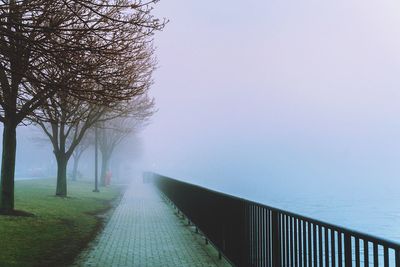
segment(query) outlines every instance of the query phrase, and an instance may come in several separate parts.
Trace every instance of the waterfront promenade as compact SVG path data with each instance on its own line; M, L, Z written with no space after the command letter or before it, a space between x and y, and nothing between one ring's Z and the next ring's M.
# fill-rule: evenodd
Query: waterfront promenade
M159 193L152 184L144 184L140 182L135 182L126 191L121 201L106 224L104 229L99 235L82 254L74 266L93 267L104 267L108 266L119 267L123 266L152 267L159 267L216 266L231 266L223 259L219 261L217 252L209 245L205 245L204 238L199 234L195 233L193 226L188 226L186 221L177 216L174 209L162 199Z

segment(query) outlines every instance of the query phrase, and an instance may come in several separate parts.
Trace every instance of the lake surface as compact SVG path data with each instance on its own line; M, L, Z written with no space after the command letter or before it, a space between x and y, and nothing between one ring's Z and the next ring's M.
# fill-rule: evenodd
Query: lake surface
M291 195L269 194L271 195L257 198L258 202L286 210L334 224L394 241L400 242L400 194L391 194L375 196L361 195L356 196L343 194L339 195L334 195L327 192L325 194L311 195L291 194Z
M239 182L231 184L220 184L213 182L207 186L223 192L255 201L273 207L289 211L326 222L383 238L400 243L400 193L396 186L384 185L369 185L359 186L354 184L345 191L339 187L323 186L322 187L316 186L311 190L306 182L303 186L287 187L281 185L277 186L271 186L266 183L261 182L257 183L256 180L247 180L241 187L236 185L241 183Z

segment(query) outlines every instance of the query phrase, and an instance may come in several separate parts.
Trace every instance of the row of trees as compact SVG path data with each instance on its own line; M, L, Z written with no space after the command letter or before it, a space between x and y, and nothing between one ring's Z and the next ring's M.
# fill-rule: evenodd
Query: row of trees
M158 0L12 0L0 2L0 120L3 124L3 146L1 172L0 211L7 214L14 210L14 180L16 149L16 127L28 121L39 125L52 143L58 167L56 196L67 196L66 170L68 161L76 148L89 129L95 125L117 118L128 118L151 113L153 104L147 96L155 63L153 55L152 36L164 27L165 21L155 18L152 11Z
M71 178L71 180L76 181L78 176L78 164L83 154L87 149L95 144L96 135L95 132L97 132L97 141L101 156L101 166L100 181L102 186L106 185L105 179L110 168L110 161L113 153L120 143L129 137L139 132L143 127L147 125L148 120L154 113L154 103L152 99L145 97L141 97L133 106L136 110L130 110L128 116L122 116L107 120L99 120L94 127L88 129L84 137L77 145L73 151L72 155L73 163Z

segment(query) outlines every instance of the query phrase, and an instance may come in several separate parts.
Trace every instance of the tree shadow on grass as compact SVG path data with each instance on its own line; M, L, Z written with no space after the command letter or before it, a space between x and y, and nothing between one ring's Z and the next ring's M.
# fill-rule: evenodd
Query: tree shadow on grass
M47 196L53 197L59 199L78 199L77 197L71 196L67 196L53 195L49 195Z
M34 217L35 215L31 213L24 211L18 210L14 210L10 211L2 210L0 208L0 216L6 216L23 217Z

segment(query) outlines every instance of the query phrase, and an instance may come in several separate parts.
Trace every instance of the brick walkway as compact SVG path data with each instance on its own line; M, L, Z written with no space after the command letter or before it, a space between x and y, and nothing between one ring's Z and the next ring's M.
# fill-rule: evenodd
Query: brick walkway
M80 258L74 266L118 267L122 266L153 267L161 267L221 266L231 266L224 260L219 260L216 252L210 245L206 246L200 235L194 233L192 227L187 226L184 221L178 218L171 207L163 201L159 194L153 186L135 182L126 192L123 198L106 225L103 231L87 250L83 252Z

